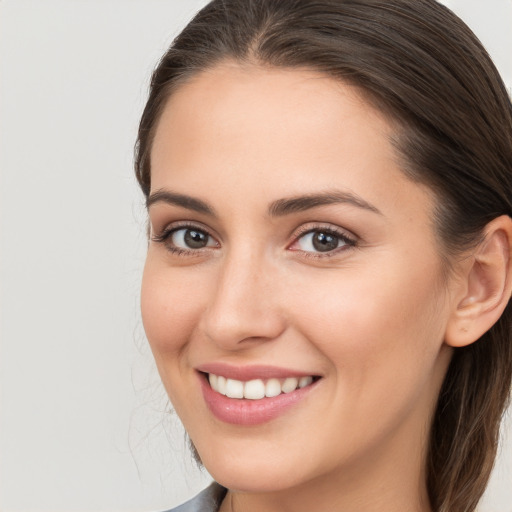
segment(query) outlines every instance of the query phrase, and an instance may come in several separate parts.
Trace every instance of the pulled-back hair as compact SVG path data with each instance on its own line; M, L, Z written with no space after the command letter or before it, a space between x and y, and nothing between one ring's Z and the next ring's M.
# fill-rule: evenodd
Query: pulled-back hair
M149 98L140 123L135 158L136 175L143 192L147 197L151 183L151 148L157 124L166 102L173 91L195 75L226 60L270 67L312 69L357 87L368 101L391 120L396 128L393 142L401 159L402 170L410 178L429 187L436 195L435 227L448 268L450 258L478 243L485 225L502 214L512 216L512 105L506 89L491 59L470 29L448 9L434 0L214 0L202 9L174 41L153 73ZM496 455L501 419L509 398L512 375L512 313L510 303L498 322L476 342L466 347L455 349L433 416L426 465L428 490L432 508L437 512L469 512L474 510L486 486Z

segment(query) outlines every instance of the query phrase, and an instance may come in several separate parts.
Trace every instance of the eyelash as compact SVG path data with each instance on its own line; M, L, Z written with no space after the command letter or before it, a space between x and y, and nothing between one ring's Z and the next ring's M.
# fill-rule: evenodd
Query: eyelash
M287 249L297 252L301 252L303 257L308 258L327 258L335 256L340 252L353 248L357 246L357 240L349 236L344 232L329 226L319 224L300 228L298 232L294 233L293 242L287 246ZM216 239L209 234L208 230L199 225L191 223L185 223L164 229L160 234L155 234L150 238L154 242L164 244L167 250L175 255L184 257L197 256L201 255L206 250L212 249L210 247L206 247L195 249L185 249L171 245L168 241L174 233L184 229L191 229L202 233L211 238ZM330 235L335 237L345 244L341 247L336 248L330 251L322 252L305 251L298 249L291 249L289 248L298 243L300 239L311 233L315 232Z

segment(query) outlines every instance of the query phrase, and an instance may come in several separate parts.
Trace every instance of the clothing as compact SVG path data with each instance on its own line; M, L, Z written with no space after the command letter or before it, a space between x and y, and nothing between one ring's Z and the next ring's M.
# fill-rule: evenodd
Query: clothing
M195 497L183 504L177 507L167 511L168 512L218 512L221 504L227 492L227 489L214 482Z

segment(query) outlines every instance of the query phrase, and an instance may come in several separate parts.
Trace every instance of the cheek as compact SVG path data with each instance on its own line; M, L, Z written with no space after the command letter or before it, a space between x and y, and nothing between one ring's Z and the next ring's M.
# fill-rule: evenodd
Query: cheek
M158 365L160 358L180 351L187 342L197 321L201 305L201 288L186 280L178 278L179 274L159 263L155 258L148 255L143 275L141 291L141 310L144 329Z
M379 382L378 376L392 381L398 378L409 380L420 373L426 375L434 363L442 341L445 323L439 289L434 281L436 273L432 267L427 274L423 268L406 271L392 264L379 266L380 273L365 273L356 269L339 273L335 280L323 283L317 279L307 287L307 292L299 295L291 308L301 312L300 321L302 331L344 376L349 376L353 385Z
M404 424L414 411L424 419L437 395L444 368L438 356L442 340L442 315L434 315L437 294L432 288L431 282L418 289L406 287L407 280L392 279L384 286L389 279L372 278L364 285L360 279L353 283L348 277L330 285L338 293L328 294L308 295L301 305L295 304L291 306L302 311L301 331L330 362L334 385L331 403L344 404L332 412L334 425L354 425L347 428L346 436L356 445L360 442L360 425L373 425L366 433L375 440Z

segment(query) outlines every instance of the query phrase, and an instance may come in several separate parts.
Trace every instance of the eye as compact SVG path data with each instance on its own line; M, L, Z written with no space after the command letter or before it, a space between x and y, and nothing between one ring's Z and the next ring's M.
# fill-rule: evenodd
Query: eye
M329 253L348 246L354 246L356 242L344 234L335 231L331 229L322 229L312 229L298 237L290 249L311 253Z
M152 236L152 241L163 244L168 251L179 255L190 255L203 249L219 247L218 243L206 230L193 226L182 226L178 227L170 227L163 232Z
M168 239L174 247L187 250L188 249L203 249L201 248L216 246L217 244L209 234L201 230L193 228L179 228L181 229L176 229L170 232Z

